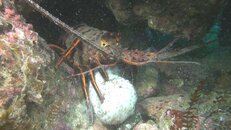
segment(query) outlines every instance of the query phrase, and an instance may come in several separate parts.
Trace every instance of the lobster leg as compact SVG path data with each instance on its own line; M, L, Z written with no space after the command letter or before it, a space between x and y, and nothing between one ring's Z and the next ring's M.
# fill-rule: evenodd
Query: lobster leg
M104 97L100 91L98 86L95 80L95 79L94 75L93 70L88 67L89 69L89 71L87 73L82 70L80 66L77 62L74 62L74 65L78 67L77 68L80 70L80 74L83 85L83 87L82 85L84 93L86 100L86 101L88 108L90 107L90 103L89 98L87 87L85 74L89 73L91 78L91 81L96 92L100 99L101 103L103 102L104 98Z
M54 44L48 44L48 47L53 48L60 49L58 50L62 51L62 53L66 51L62 48Z
M88 94L86 82L86 78L84 74L82 72L81 77L83 85L83 87L82 85L84 93L86 100L87 106L89 109L90 104L89 95Z
M76 46L80 43L80 39L75 39L72 44L64 53L62 57L57 63L56 67L58 68L68 56L70 56Z
M62 51L63 52L63 56L62 57L58 62L56 66L57 67L59 67L68 56L72 53L74 48L80 43L80 40L79 39L75 39L72 43L71 47L69 47L66 51L62 48L58 46L53 44L51 44L47 45L51 48L56 48ZM79 64L80 63L75 62L73 63L80 71L80 73L82 82L83 86L82 84L82 89L83 89L86 100L87 107L89 108L90 106L90 102L88 93L87 88L85 73L84 73ZM102 95L101 92L100 94Z
M81 78L82 82L82 88L86 99L86 103L88 108L90 107L90 102L87 88L86 79L85 74L81 68L78 63L74 62L74 66L75 64L80 71Z
M92 70L89 71L89 72L91 79L92 84L94 88L97 93L98 97L99 96L101 103L103 103L104 97L100 91L98 86L95 80L94 74Z
M102 65L97 57L94 57L95 60L97 64L100 68L101 69L104 76L105 80L109 80L109 76L108 75L104 68L103 66L102 68Z

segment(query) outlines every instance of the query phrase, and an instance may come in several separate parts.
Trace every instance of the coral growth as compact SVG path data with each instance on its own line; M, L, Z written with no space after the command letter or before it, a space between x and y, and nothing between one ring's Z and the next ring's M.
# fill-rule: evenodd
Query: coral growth
M200 119L192 113L193 112L187 111L185 112L173 109L166 111L166 115L170 117L171 118L173 123L170 128L170 130L185 129L191 128L195 128L196 125L194 125L199 123L198 119Z
M157 97L153 97L145 99L138 104L138 111L142 113L141 114L155 120L159 127L159 128L166 129L170 129L174 122L167 114L168 111L173 109L181 111L185 110L188 106L188 100L189 102L188 96L184 95L181 95L177 94L179 95L174 95Z
M12 43L18 42L16 41L24 38L32 40L34 42L36 42L38 39L38 34L32 30L33 28L34 27L30 24L25 23L20 15L15 12L15 10L9 7L5 7L3 15L6 20L12 25L12 30L10 32L6 32L7 37L8 35L7 40Z
M33 42L36 42L38 36L32 31L31 31L27 24L21 19L20 15L16 15L14 10L6 7L2 16L7 23L11 24L13 28L9 31L4 34L0 35L0 64L1 62L0 71L1 69L0 76L1 80L0 93L0 122L4 122L0 124L0 128L11 129L27 129L30 127L30 123L28 115L26 113L26 100L31 101L37 103L41 103L42 99L41 93L43 89L44 83L42 80L37 79L37 72L41 65L45 62L38 55L34 55L31 49Z
M57 86L68 86L67 81L57 83L58 79L61 79L61 74L65 74L60 72L55 75L54 63L55 58L52 51L47 48L44 44L44 41L38 37L37 33L32 30L32 26L26 23L21 16L17 14L12 5L12 6L3 7L4 13L0 12L0 23L6 23L13 28L8 29L4 29L0 36L0 104L0 129L9 129L22 130L29 129L27 130L45 128L46 118L44 111L48 111L48 106L52 103L50 103L53 98L52 96L48 96L51 89L55 90L54 88ZM44 101L44 97L46 98Z
M183 102L178 102L174 101L175 97L173 96L164 97L148 98L141 102L139 106L142 109L140 110L142 114L148 116L152 119L155 119L157 123L161 129L171 129L169 130L186 129L230 129L229 123L230 121L230 104L231 99L230 93L230 89L223 86L227 86L227 77L225 76L218 80L218 82L222 81L222 85L217 85L220 87L216 87L214 91L212 91L208 94L205 95L205 91L204 89L205 85L204 81L200 82L193 92L188 100L182 100L186 101L184 105Z

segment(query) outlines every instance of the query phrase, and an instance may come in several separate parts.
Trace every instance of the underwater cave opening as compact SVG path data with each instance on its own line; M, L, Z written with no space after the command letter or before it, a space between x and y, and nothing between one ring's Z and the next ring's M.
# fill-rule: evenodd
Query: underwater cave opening
M83 23L100 29L115 32L117 28L117 24L118 24L114 17L112 13L106 6L104 2L105 1L85 0L71 0L67 2L62 0L49 1L43 0L34 0L34 2L38 3L40 6L44 8L49 12L67 24L73 27L80 25L78 24L83 24ZM36 11L35 11L25 3L22 2L24 1L18 1L18 8L19 12L23 15L27 22L27 23L31 23L33 26L35 31L37 31L40 35L42 37L49 43L54 43L60 45L58 46L63 46L60 42L63 37L61 36L66 33L66 32L49 20Z

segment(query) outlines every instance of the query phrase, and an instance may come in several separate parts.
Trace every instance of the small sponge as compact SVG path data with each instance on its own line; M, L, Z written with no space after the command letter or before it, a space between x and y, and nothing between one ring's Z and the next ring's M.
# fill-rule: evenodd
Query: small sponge
M106 71L108 72L109 80L107 81L104 80L100 73L97 72L95 75L96 81L97 85L98 83L99 88L105 99L104 99L103 103L101 103L92 85L92 83L90 83L89 88L89 92L90 100L94 109L96 116L104 123L110 125L114 125L119 124L126 120L129 116L133 114L135 109L135 105L137 100L137 95L132 84L127 80L115 74L110 70Z

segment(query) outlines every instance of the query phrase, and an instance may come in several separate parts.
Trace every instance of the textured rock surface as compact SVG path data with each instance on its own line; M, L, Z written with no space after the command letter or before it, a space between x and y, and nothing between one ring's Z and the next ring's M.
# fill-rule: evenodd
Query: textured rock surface
M68 108L72 100L77 101L81 100L81 92L77 97L76 92L76 81L63 80L63 77L69 75L66 71L71 70L68 66L64 64L58 69L54 68L58 58L51 49L48 48L45 41L38 36L36 32L33 31L32 25L26 23L13 7L14 3L11 0L11 6L4 7L3 12L0 12L1 21L0 23L8 23L2 26L7 26L4 31L0 36L0 112L0 129L31 130L37 130L55 128L53 129L65 128L70 129L59 115L63 110ZM69 95L68 99L63 95ZM59 120L55 119L59 118Z
M205 57L202 59L201 60L202 63L206 65L209 69L215 72L216 71L222 70L227 72L231 72L231 68L230 64L231 61L226 59L231 59L231 50L230 52L231 48L229 47L221 47L223 48L219 48L215 50L210 54L209 54Z
M150 116L154 118L155 119L159 120L161 117L161 116L165 115L165 112L169 109L174 109L185 110L183 109L187 108L187 104L189 100L187 96L179 95L169 95L171 96L154 97L148 98L140 102L139 101L138 107L139 111L144 114L148 116Z
M152 67L154 66L152 65L146 65L148 66L139 67L137 71L138 71L136 77L136 84L135 84L137 88L135 89L137 89L137 93L139 98L146 98L157 94L158 93L160 88L158 88L158 79L159 81L158 77L158 73L156 69Z
M135 15L132 10L132 6L130 1L126 0L106 0L106 4L108 7L113 13L117 21L124 24L129 24L133 23L136 18L135 19Z
M159 127L164 129L165 127L166 129L168 128L172 125L172 121L167 117L166 118L166 113L169 109L184 110L189 106L188 104L189 100L187 96L179 95L173 95L169 96L155 97L148 98L138 103L138 111L143 115L149 117L154 120L155 120Z
M97 120L96 119L93 125L93 130L109 130L101 121Z
M202 37L212 24L213 20L215 19L221 8L222 4L222 0L196 0L192 1L178 0L174 1L168 0L164 1L160 0L146 0L142 1L134 0L136 1L122 0L118 1L114 0L107 0L107 3L110 3L110 8L118 21L122 23L126 23L133 24L140 20L140 19L148 21L148 27L164 32L170 32L189 38L198 37Z
M134 128L134 130L159 130L157 126L157 124L156 124L152 121L148 121L144 123L142 122L137 124Z
M193 87L197 86L197 85L200 81L205 80L208 76L208 72L207 68L203 65L187 64L159 64L161 65L157 65L160 71L164 73L169 79L170 80L174 80L178 79L179 85L182 86L179 84L183 84L182 88L189 87ZM169 83L170 86L174 85L170 81L163 83L167 85ZM183 83L180 83L181 82Z

